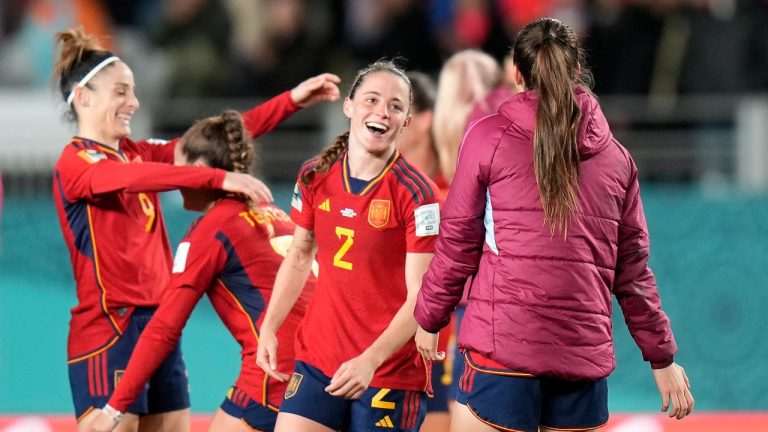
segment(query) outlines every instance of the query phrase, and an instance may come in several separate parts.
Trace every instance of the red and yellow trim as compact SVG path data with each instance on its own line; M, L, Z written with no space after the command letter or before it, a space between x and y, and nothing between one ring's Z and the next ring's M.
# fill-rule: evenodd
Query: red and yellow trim
M80 416L76 419L76 423L78 423L78 424L94 410L94 408L95 407L91 406Z
M467 364L473 369L480 372L489 374L505 376L523 377L530 378L534 378L535 376L529 373L519 372L503 368L503 366L490 359L481 356L481 362L489 364L487 365L481 365L476 361L472 359L470 351L465 351L464 354Z
M399 158L400 153L396 148L383 170L378 175L368 182L367 186L357 195L365 195L377 185L378 185L387 173ZM348 153L345 153L342 163L342 177L345 191L349 193L353 193L351 187L349 179L348 157Z
M599 429L607 425L607 422L597 426L581 428L558 428L542 425L539 426L543 429L555 431L572 432L585 432Z
M118 335L122 335L122 331L116 320L109 312L107 305L107 292L102 279L98 256L98 251L96 238L93 226L94 226L93 222L91 205L86 205L89 224L89 227L94 258L93 258L97 281L102 294L101 295L101 302L102 310L106 316L107 316Z

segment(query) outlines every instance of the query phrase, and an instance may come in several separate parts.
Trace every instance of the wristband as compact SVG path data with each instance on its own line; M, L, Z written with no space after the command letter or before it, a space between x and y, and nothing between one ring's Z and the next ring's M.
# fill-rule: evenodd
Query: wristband
M116 409L112 407L108 404L107 404L102 408L102 412L106 415L112 420L114 425L116 426L120 423L123 418L124 414Z

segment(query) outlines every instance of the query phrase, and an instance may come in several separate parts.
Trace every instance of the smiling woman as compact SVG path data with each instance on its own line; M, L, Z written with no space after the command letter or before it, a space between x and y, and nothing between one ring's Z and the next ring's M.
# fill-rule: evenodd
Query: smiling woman
M241 194L256 202L272 199L264 183L246 174L205 167L173 166L174 150L178 140L165 141L151 140L134 141L128 138L132 115L140 107L134 91L134 78L129 66L112 53L103 49L95 39L77 28L56 34L61 50L53 72L53 77L67 106L69 118L77 124L77 134L64 148L54 170L54 197L63 235L69 251L77 287L78 304L72 311L68 347L69 376L76 414L81 431L101 408L117 422L125 417L118 430L158 431L189 430L189 399L186 372L178 344L150 381L163 383L142 392L124 414L105 405L116 385L140 334L153 315L170 277L171 253L157 193L178 188L220 190ZM263 135L302 106L338 98L338 76L323 74L306 81L263 104L244 113L244 124L252 136Z

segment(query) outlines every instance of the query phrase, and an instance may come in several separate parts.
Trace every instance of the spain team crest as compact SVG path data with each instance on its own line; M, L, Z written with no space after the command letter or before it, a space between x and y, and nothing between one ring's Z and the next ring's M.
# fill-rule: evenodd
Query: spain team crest
M375 228L381 228L387 225L390 216L391 202L388 200L373 199L369 207L368 222Z
M291 377L284 394L284 399L288 399L294 396L297 392L303 378L303 375L298 373L294 372Z

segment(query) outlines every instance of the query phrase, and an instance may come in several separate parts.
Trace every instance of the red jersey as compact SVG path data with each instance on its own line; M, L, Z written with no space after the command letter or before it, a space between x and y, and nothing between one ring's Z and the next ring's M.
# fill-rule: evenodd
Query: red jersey
M346 154L338 159L326 173L316 175L309 188L297 181L292 202L291 216L296 224L314 232L317 244L317 258L320 269L317 290L297 334L297 358L319 368L327 376L332 376L343 362L359 355L377 339L406 300L405 266L406 252L432 253L439 226L438 192L433 182L419 170L407 162L395 151L382 172L368 183L360 193L352 193ZM425 390L428 385L428 371L411 339L377 369L370 386L402 390ZM303 165L300 175L314 167L314 161Z
M156 370L175 347L185 324L201 296L206 292L217 313L242 348L242 369L235 386L247 393L250 398L276 411L281 401L287 384L270 379L256 363L259 331L266 306L269 302L276 273L291 243L295 226L285 212L272 205L262 205L257 212L251 211L245 203L238 199L224 198L193 225L178 247L170 284L166 290L160 306L143 332L122 377L109 402L112 407L124 412ZM293 339L317 280L311 274L295 306L286 318L277 335L279 342L278 369L292 369L294 360Z
M136 142L126 138L120 140L118 149L85 139L74 138L64 149L54 168L53 194L65 242L69 250L77 287L78 304L72 310L68 347L68 358L71 363L95 354L112 345L120 336L135 306L157 306L163 289L168 282L171 266L171 251L156 192L181 188L221 188L225 171L194 167L172 167L176 141L147 140ZM298 110L287 92L243 114L251 135L257 136L269 131L281 120Z

